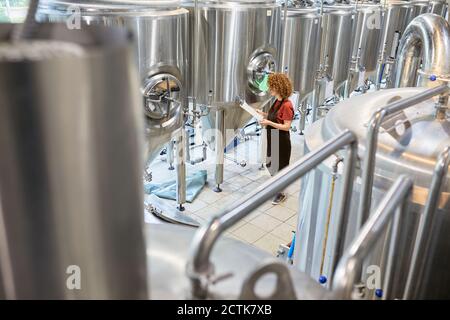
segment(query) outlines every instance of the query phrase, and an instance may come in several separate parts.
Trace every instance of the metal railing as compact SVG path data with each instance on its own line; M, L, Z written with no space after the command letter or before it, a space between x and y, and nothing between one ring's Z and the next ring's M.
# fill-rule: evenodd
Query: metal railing
M367 143L364 157L361 178L362 176L362 182L358 212L358 216L357 227L360 228L364 223L369 215L371 206L372 190L374 177L375 163L378 140L378 135L381 125L385 119L385 118L414 105L424 101L437 95L447 93L450 89L446 84L424 91L418 94L389 104L384 107L377 110L372 116L368 126L367 139Z
M354 288L354 284L359 281L360 272L364 261L384 232L392 218L394 218L391 231L391 238L388 253L388 258L383 287L386 295L388 296L394 275L394 260L397 255L399 247L399 240L401 236L402 219L407 207L408 199L412 191L413 183L411 179L404 175L399 177L383 199L378 207L363 226L360 231L344 254L338 265L334 277L332 288L336 298L345 299L351 299Z
M208 284L212 282L213 270L210 258L212 250L219 236L269 199L307 173L336 152L343 148L347 147L347 153L344 161L343 182L343 191L341 197L340 206L337 214L338 228L335 250L332 261L337 261L344 251L344 245L346 228L350 206L357 155L357 138L351 131L347 130L338 136L328 141L319 149L308 154L293 164L279 172L277 176L270 179L248 195L231 209L219 216L212 218L209 223L201 227L197 232L192 242L190 255L187 265L187 274L191 281L191 288L193 297L203 299L207 297L208 289Z
M446 179L448 168L450 164L450 146L447 146L439 156L436 163L427 201L420 222L415 242L406 284L403 299L411 299L416 298L417 291L420 287L425 262L427 253L430 246L432 231L439 202L439 198L441 193L441 189Z

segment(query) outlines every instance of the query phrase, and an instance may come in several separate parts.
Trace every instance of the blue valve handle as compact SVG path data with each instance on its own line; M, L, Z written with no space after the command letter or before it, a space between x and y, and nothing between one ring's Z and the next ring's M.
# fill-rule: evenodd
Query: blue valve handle
M437 79L436 75L431 75L429 78L429 80L434 81L438 80Z
M383 294L383 290L381 289L377 289L375 290L375 294L378 298L382 298Z
M319 283L324 284L327 282L327 277L323 275L322 274L319 278Z

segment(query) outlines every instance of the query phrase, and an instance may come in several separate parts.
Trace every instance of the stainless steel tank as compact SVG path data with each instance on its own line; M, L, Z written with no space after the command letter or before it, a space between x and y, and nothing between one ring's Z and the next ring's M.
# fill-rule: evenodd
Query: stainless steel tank
M336 93L342 88L349 76L349 69L352 51L352 46L353 42L352 35L352 31L355 13L354 6L348 5L335 4L323 6L322 19L321 61L321 65L323 74L333 81L333 88Z
M281 66L281 70L287 70L288 75L293 82L294 90L298 92L299 96L299 104L308 98L315 88L315 80L319 69L320 35L320 30L321 20L318 12L319 8L304 8L288 7L286 20L285 24L286 28L283 32L283 44ZM284 18L284 10L283 12L283 20Z
M371 203L375 207L396 178L401 174L406 174L414 180L414 189L403 227L408 229L409 236L408 240L409 246L404 247L405 256L397 258L403 266L401 274L396 280L396 288L402 287L405 283L410 265L409 254L417 232L417 225L427 197L436 160L440 152L450 144L450 122L435 119L435 99L431 99L406 109L383 122L378 139L378 149L376 157L375 179ZM324 239L328 211L330 207L329 199L332 185L332 167L335 159L331 158L302 181L300 216L296 240L296 255L294 262L300 269L310 274L314 278L318 280L322 262L324 265L323 274L331 277L331 250L336 234L333 212L338 204L335 199L331 206L332 210L326 251L323 256ZM322 119L311 125L305 132L306 150L313 150L319 147L322 143L346 129L350 130L358 136L359 146L359 156L362 160L365 154L366 136L368 119L380 108L395 100L410 97L425 90L424 88L403 88L385 90L354 97L338 104ZM428 256L419 258L426 264L426 270L420 290L413 298L449 298L450 278L447 271L450 264L449 248L450 220L450 174L447 174L438 207L435 224L432 233L434 235ZM347 226L349 235L355 233L360 186L357 177L352 198L352 208ZM383 253L389 244L382 241L368 263L381 268L381 277L383 277ZM334 192L338 194L341 190L341 172L338 172ZM395 298L402 298L401 293ZM366 269L362 273L367 276Z
M388 0L390 1L383 2L384 11L382 29L382 33L380 49L380 60L377 77L377 87L379 87L382 79L386 79L387 87L392 86L392 81L391 77L392 65L394 62L401 37L409 21L409 17L410 13L413 8L411 3L406 1Z
M133 59L132 41L129 34L118 29L99 26L85 26L79 30L68 30L65 25L39 24L33 29L33 40L8 41L13 25L0 25L0 275L4 298L15 299L148 299L147 272L143 227L143 205L141 180L142 160L142 124L138 74Z
M100 24L110 26L118 26L126 28L134 33L136 37L135 46L135 54L141 81L142 100L146 117L146 129L148 160L150 161L156 156L162 147L183 124L182 110L185 105L188 84L186 77L188 62L188 14L187 10L180 8L180 1L174 0L85 0L81 1L67 0L41 0L36 18L42 21L63 21L74 25L78 18L88 24Z
M445 0L430 0L429 3L429 8L428 12L437 14L445 18L448 6L447 1Z
M364 81L377 70L381 40L381 31L383 12L382 4L366 3L361 4L355 4L356 13L354 25L354 40L352 54L352 62L351 64L352 72L348 86L349 86L348 90L351 92L358 87L362 85L361 81Z
M280 19L281 15L280 5L274 0L212 0L197 2L189 1L183 2L183 6L189 10L191 17L191 43L195 43L194 49L189 52L193 56L189 73L194 75L191 95L195 97L196 104L204 107L208 110L207 115L202 117L203 140L216 152L216 191L221 192L220 185L223 181L224 148L234 138L238 129L243 127L251 118L250 114L240 107L237 98L244 99L251 107L260 108L270 101L270 94L260 85L268 73L277 71L279 56L281 24Z
M238 130L252 117L236 104L236 96L243 98L251 105L258 108L268 101L270 97L268 93L261 91L256 83L263 78L266 72L277 71L278 52L281 28L280 19L280 6L273 0L236 0L214 1L199 1L197 14L195 18L194 1L183 2L183 7L188 8L192 16L190 21L198 24L191 28L191 42L197 40L196 45L198 49L193 58L192 65L194 69L190 71L195 77L194 92L192 93L198 104L210 107L218 107L224 109L224 124L225 130ZM204 129L215 128L215 113L213 109L204 123Z
M413 7L410 11L410 13L408 19L409 22L408 23L410 22L416 17L422 14L429 12L430 4L431 3L427 0L411 0L410 3L411 3Z

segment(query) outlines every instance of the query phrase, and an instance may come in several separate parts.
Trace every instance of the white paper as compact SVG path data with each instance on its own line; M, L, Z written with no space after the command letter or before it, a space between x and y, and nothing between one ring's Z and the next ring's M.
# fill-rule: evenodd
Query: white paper
M255 118L258 120L256 121L261 121L263 118L263 116L257 113L255 109L248 105L248 104L244 102L240 104L241 107Z

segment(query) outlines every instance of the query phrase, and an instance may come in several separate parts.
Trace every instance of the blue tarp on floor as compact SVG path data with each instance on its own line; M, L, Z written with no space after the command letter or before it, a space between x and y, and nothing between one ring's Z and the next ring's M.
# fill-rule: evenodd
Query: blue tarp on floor
M206 183L207 179L207 170L201 170L186 177L186 201L191 203L200 192ZM167 182L159 183L144 183L144 189L145 193L149 194L153 194L161 198L167 199L176 200L176 180L172 180Z

